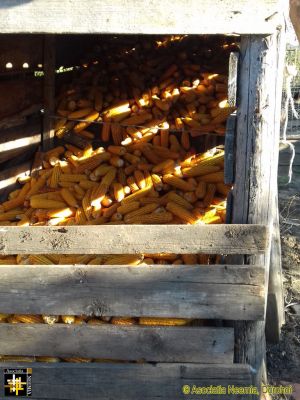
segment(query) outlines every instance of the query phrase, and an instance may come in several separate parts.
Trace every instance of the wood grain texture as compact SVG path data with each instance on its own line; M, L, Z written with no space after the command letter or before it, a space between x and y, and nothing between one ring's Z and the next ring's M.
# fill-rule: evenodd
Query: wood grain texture
M30 124L19 126L20 127L11 128L1 132L0 137L0 163L2 163L18 156L29 150L33 150L39 146L41 138L41 127L39 123L30 123Z
M224 254L254 254L264 252L268 242L268 231L264 225L194 225L190 226L178 225L165 226L159 225L144 226L138 225L108 225L98 226L46 227L0 227L0 254L46 254L50 253L61 254L120 254L143 253L155 253L162 252L182 254L191 253Z
M227 120L226 126L225 145L225 151L224 174L224 184L234 184L234 177L235 149L234 151L235 144L236 122L236 114L231 114Z
M81 3L76 0L70 0L63 2L59 0L19 1L8 1L5 7L0 7L0 29L2 33L124 33L163 34L182 33L199 34L232 33L247 34L245 33L268 34L274 32L277 26L282 23L282 9L281 2L277 0L261 0L254 6L250 0L242 0L237 3L227 0L201 0L190 0L187 6L184 2L167 0L163 2L156 0L147 1L127 0L116 0L113 4L107 0L87 0Z
M226 386L230 385L241 386L250 386L252 382L252 374L249 366L237 364L183 364L159 363L155 365L151 364L120 364L104 363L82 364L62 363L58 364L26 363L0 363L1 368L33 368L32 378L33 382L31 399L38 400L46 399L59 400L110 400L114 399L127 400L140 399L153 400L164 399L162 400L193 399L199 395L184 395L182 389L184 385L200 387L212 385ZM207 400L220 400L224 399L233 400L245 398L241 395L204 395ZM0 384L3 388L3 373L0 377Z
M44 116L42 138L42 145L44 151L50 150L53 146L53 142L55 134L53 125L53 121L51 117L54 113L55 107L55 80L56 58L55 35L45 35L44 42L44 107Z
M22 267L21 266L0 266L1 275L0 290L0 313L26 314L83 315L109 316L113 315L138 316L175 317L187 318L255 320L263 318L264 308L264 291L262 283L264 271L261 267L215 266L142 266L134 267L118 266L50 265L30 266Z
M239 97L237 117L236 159L235 174L235 184L233 192L233 223L250 223L260 222L272 227L274 211L274 189L277 185L276 179L277 175L280 111L284 50L284 37L279 33L266 38L257 36L247 37L242 37L241 48L239 83ZM256 384L260 385L261 379L265 379L265 321L257 322L236 322L235 327L236 346L235 361L250 364L256 371ZM252 257L245 261L251 264L264 264L266 273L264 282L268 283L269 269L270 247L265 255ZM234 257L234 263L242 263L243 259Z
M0 324L0 354L19 355L51 356L64 358L73 357L98 358L116 360L143 360L153 362L198 362L212 364L233 363L233 347L234 343L233 328L193 327L157 327L135 326L118 326L109 324L101 325L79 325L57 324L52 325L40 324Z

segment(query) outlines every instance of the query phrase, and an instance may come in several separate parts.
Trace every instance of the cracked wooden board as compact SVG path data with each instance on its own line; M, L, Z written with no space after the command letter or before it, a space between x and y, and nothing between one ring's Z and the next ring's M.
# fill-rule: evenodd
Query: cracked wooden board
M78 315L104 316L119 315L134 316L147 316L208 319L249 320L259 320L264 318L264 268L253 266L200 265L194 266L143 265L136 267L119 266L47 265L21 266L0 266L1 275L0 288L0 312L12 314Z
M95 226L45 227L24 227L6 226L0 227L0 254L121 254L144 253L156 253L163 252L181 254L195 253L216 254L255 254L264 252L268 244L268 229L262 225L150 225L146 226L138 225L99 225Z

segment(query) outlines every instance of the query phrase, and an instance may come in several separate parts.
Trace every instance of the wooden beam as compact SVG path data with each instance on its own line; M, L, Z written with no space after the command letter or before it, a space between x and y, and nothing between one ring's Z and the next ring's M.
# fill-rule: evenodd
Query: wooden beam
M237 118L235 184L233 192L233 223L262 223L272 226L274 213L274 189L277 185L277 174L280 112L281 92L283 69L282 59L285 53L282 49L281 32L268 37L253 36L242 38L241 45L239 84L239 96ZM239 322L235 324L236 346L235 361L243 363L249 363L256 371L256 384L260 386L261 379L265 377L265 322ZM269 274L270 247L263 256L254 256L249 260L250 264L264 264L266 273L265 277L266 293ZM234 258L234 262L240 263L244 260Z
M45 35L44 42L44 122L42 139L43 141L43 150L46 151L53 147L54 132L53 123L51 116L54 115L55 103L55 80L56 58L55 35Z
M46 227L42 226L34 227L24 227L6 226L0 228L0 254L46 254L50 253L57 254L117 254L150 253L166 252L179 254L194 253L221 254L254 254L264 252L268 244L268 231L264 225L254 225L250 226L240 225L194 225L190 226L178 225L153 225L149 226L133 225L99 225L95 226Z
M0 312L12 314L80 315L112 316L112 315L169 317L207 319L254 320L262 319L264 315L264 296L263 283L264 269L260 267L226 266L222 265L208 266L185 266L163 265L130 267L124 266L44 265L28 265L24 267L8 265L0 267L1 274L0 289Z
M233 363L233 347L234 343L233 328L193 327L174 327L118 326L110 324L101 325L35 324L0 324L0 354L23 355L33 354L37 356L47 356L64 358L75 357L94 358L120 360L143 360L153 362L197 362L213 364L224 363Z
M83 3L73 0L62 2L58 0L40 0L36 2L22 1L17 8L8 6L0 8L0 29L2 33L120 33L131 34L135 33L150 34L213 34L217 33L262 34L269 34L275 31L278 25L282 23L281 17L282 9L281 2L277 0L260 0L254 7L252 1L246 0L235 3L230 0L201 0L190 0L187 5L181 1L167 0L163 2L156 0L149 2L145 0L141 1L115 0L113 5L107 0L87 0ZM201 17L201 24L198 23Z
M41 127L40 123L33 122L24 126L24 125L18 127L12 128L6 130L1 132L0 139L0 163L7 161L20 155L27 151L32 151L39 146L41 139Z
M141 399L149 400L168 399L176 400L185 398L190 399L199 396L192 394L190 396L183 394L183 387L187 385L186 389L195 387L214 386L220 385L227 389L228 385L234 385L239 387L250 386L252 382L252 374L249 366L236 364L183 364L159 363L155 365L151 364L92 363L88 364L56 363L55 365L46 363L0 363L0 368L32 368L32 396L35 400L50 399L63 400L67 399L78 400L103 400L120 399L124 400ZM209 400L220 398L227 400L240 399L241 395L226 394L217 396L205 394L205 398ZM0 377L0 385L4 388L4 373Z

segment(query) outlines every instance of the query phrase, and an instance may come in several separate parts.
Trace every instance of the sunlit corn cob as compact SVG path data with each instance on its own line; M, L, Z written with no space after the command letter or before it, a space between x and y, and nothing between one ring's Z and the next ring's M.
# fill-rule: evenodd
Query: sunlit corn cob
M43 318L41 316L37 315L14 315L15 320L16 320L23 323L43 323Z
M195 190L195 186L180 178L170 174L167 174L163 176L163 182L164 182L178 189L185 191L191 191Z
M152 213L145 215L134 217L131 218L130 223L133 224L166 224L172 221L173 217L172 213L168 212L164 212L158 213L152 212Z
M196 220L193 214L189 211L183 207L173 202L168 202L166 208L169 211L174 215L180 218L181 219L185 222L190 224L194 224L196 221Z
M45 265L51 265L55 264L54 262L47 257L43 255L29 255L29 261L33 264L35 264L40 265L38 264Z
M67 204L61 201L51 200L45 199L33 198L31 199L30 200L30 206L33 208L43 208L48 209L61 208L65 208Z
M67 204L71 207L78 207L78 203L76 199L72 193L71 191L66 188L63 188L60 193L63 199L66 203Z
M130 220L133 218L151 213L156 209L157 209L159 205L156 203L150 203L136 210L126 214L124 218L124 220L125 222L130 224Z
M141 325L154 326L181 326L188 325L191 321L190 319L172 318L167 318L147 317L140 317L139 320L139 324Z
M36 362L41 362L52 363L56 363L61 361L60 358L56 357L42 356L36 356L35 359Z
M58 322L59 320L59 316L51 315L42 315L42 318L44 322L45 323L49 325L51 325Z
M133 255L118 255L110 256L104 263L104 265L126 265L135 266L141 263L143 259L143 255L137 254Z
M137 324L137 322L135 318L127 317L113 317L111 320L111 324L116 325L133 325Z

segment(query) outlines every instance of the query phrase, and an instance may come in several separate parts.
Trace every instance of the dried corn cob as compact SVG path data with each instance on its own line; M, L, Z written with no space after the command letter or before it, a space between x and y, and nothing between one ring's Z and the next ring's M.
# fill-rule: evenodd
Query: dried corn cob
M154 326L182 326L187 325L192 321L189 319L171 318L167 318L147 317L140 317L139 320L139 324L141 325Z
M173 214L181 219L185 222L190 224L194 224L196 221L196 220L193 214L183 207L173 202L168 202L166 208L169 211Z
M191 184L176 176L169 174L163 176L163 182L164 182L174 187L184 191L191 191L195 190L195 186Z

